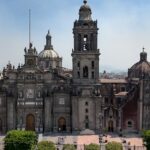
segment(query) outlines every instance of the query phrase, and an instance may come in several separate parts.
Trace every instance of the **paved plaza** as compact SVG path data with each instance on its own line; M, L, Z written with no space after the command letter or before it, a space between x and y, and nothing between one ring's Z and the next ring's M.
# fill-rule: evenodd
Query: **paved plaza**
M92 143L99 144L99 136L97 135L62 135L56 134L44 136L41 134L39 134L39 138L38 141L51 141L55 143L55 144L60 146L60 150L63 144L73 144L77 145L77 150L84 150L84 145L87 145ZM129 134L125 135L122 137L120 137L116 134L107 134L102 137L102 141L101 145L104 145L109 142L114 141L118 142L123 143L124 146L129 145L132 147L133 146L137 146L142 147L143 145L143 141L141 137L137 134ZM0 150L2 150L4 136L0 136ZM144 148L142 148L142 150L147 150ZM139 150L141 150L140 148Z
M43 136L40 140L40 141L43 140L52 141L57 144L72 144L83 145L87 145L91 143L99 144L99 136L97 135L66 135L68 136L60 135L62 136L56 135L51 135L49 136ZM128 144L132 146L143 146L143 141L141 137L137 134L129 134L125 135L122 137L120 137L116 134L106 134L106 135L102 137L102 141L103 143L108 142L114 141L118 142L123 143L124 140L125 143L123 144Z

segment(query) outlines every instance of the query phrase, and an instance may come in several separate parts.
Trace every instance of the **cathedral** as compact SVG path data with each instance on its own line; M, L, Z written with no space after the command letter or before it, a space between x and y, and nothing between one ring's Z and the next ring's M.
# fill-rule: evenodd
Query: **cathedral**
M137 132L143 129L149 129L150 127L150 64L147 59L147 53L143 50L140 54L140 60L132 66L128 71L128 77L121 79L110 79L106 77L100 77L99 73L100 51L97 46L98 40L98 30L97 21L92 20L92 11L86 0L84 0L82 5L79 10L79 18L73 23L73 31L74 45L72 51L70 51L72 59L72 69L67 69L62 66L62 59L54 49L52 43L52 38L49 30L46 36L46 43L44 49L39 54L34 46L30 43L28 48L24 48L24 64L20 65L16 68L9 62L3 70L0 79L0 134L5 134L7 131L15 129L22 130L32 130L38 133L56 133L60 132L65 133L75 133L79 134L87 129L96 133L108 131L109 132Z

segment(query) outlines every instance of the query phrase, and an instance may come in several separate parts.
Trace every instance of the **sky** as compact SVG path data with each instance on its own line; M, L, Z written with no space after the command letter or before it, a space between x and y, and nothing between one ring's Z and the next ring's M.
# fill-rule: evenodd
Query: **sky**
M15 0L0 0L0 71L9 61L17 67L19 63L24 64L24 48L28 47L29 35L29 31L28 27L29 21L29 9L31 9L31 41L36 48L38 52L42 51L44 49L45 41L45 37L49 29L52 36L52 43L54 48L59 54L63 59L63 66L68 68L72 68L72 61L71 54L73 46L73 33L72 35L73 22L79 17L78 15L80 6L83 4L83 0ZM92 16L93 20L97 20L99 29L98 40L98 47L101 51L100 62L100 71L103 72L103 70L110 71L118 70L122 71L126 71L135 63L139 60L139 55L143 47L145 47L145 50L148 54L148 58L150 61L150 0L88 0L88 4L89 4L92 10Z

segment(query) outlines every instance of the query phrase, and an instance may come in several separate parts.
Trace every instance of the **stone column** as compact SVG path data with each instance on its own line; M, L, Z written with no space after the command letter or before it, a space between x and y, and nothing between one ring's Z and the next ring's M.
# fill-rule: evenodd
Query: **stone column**
M52 105L52 97L46 97L44 103L44 107L45 105L44 110L44 132L50 132L52 128L52 116L51 111L53 110L51 110L53 106Z
M144 97L143 93L144 95L143 90L143 86L144 82L145 81L141 80L140 85L140 101L138 103L138 109L139 115L138 113L139 123L139 130L143 129L142 128L143 116L143 105Z
M7 100L7 130L11 130L15 129L16 118L15 117L15 104L14 106L15 101L14 103L15 99L12 97L8 97Z
M118 116L119 120L118 125L118 131L119 133L121 128L122 130L122 110L120 108L118 111ZM117 116L116 115L116 117L117 117Z
M101 107L100 98L96 98L95 107L96 114L95 112L96 116L96 123L95 121L96 125L96 131L99 131L100 129L100 124L102 124L102 118L100 123L100 112L102 114L101 110L102 112Z
M72 97L72 131L78 131L79 127L78 116L79 118L78 113L78 101L77 97L73 96L75 97Z

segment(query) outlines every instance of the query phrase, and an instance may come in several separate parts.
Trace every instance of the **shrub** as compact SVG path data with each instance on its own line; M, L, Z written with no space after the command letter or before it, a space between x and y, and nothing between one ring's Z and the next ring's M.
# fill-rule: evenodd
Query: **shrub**
M53 142L49 141L42 141L40 142L39 142L37 146L38 148L38 150L56 150L55 145Z
M63 146L63 150L76 150L75 146L71 144L66 144Z
M144 145L146 146L148 150L150 149L150 130L145 130L147 131L143 131L143 141L146 143Z
M89 145L85 145L85 150L99 150L100 148L100 146L96 144L91 144Z
M37 136L35 132L30 131L26 131L12 130L13 131L9 131L6 136L4 140L5 146L5 150L31 150L33 146L37 144Z
M107 144L106 145L106 150L123 150L122 144L117 142L111 142Z

